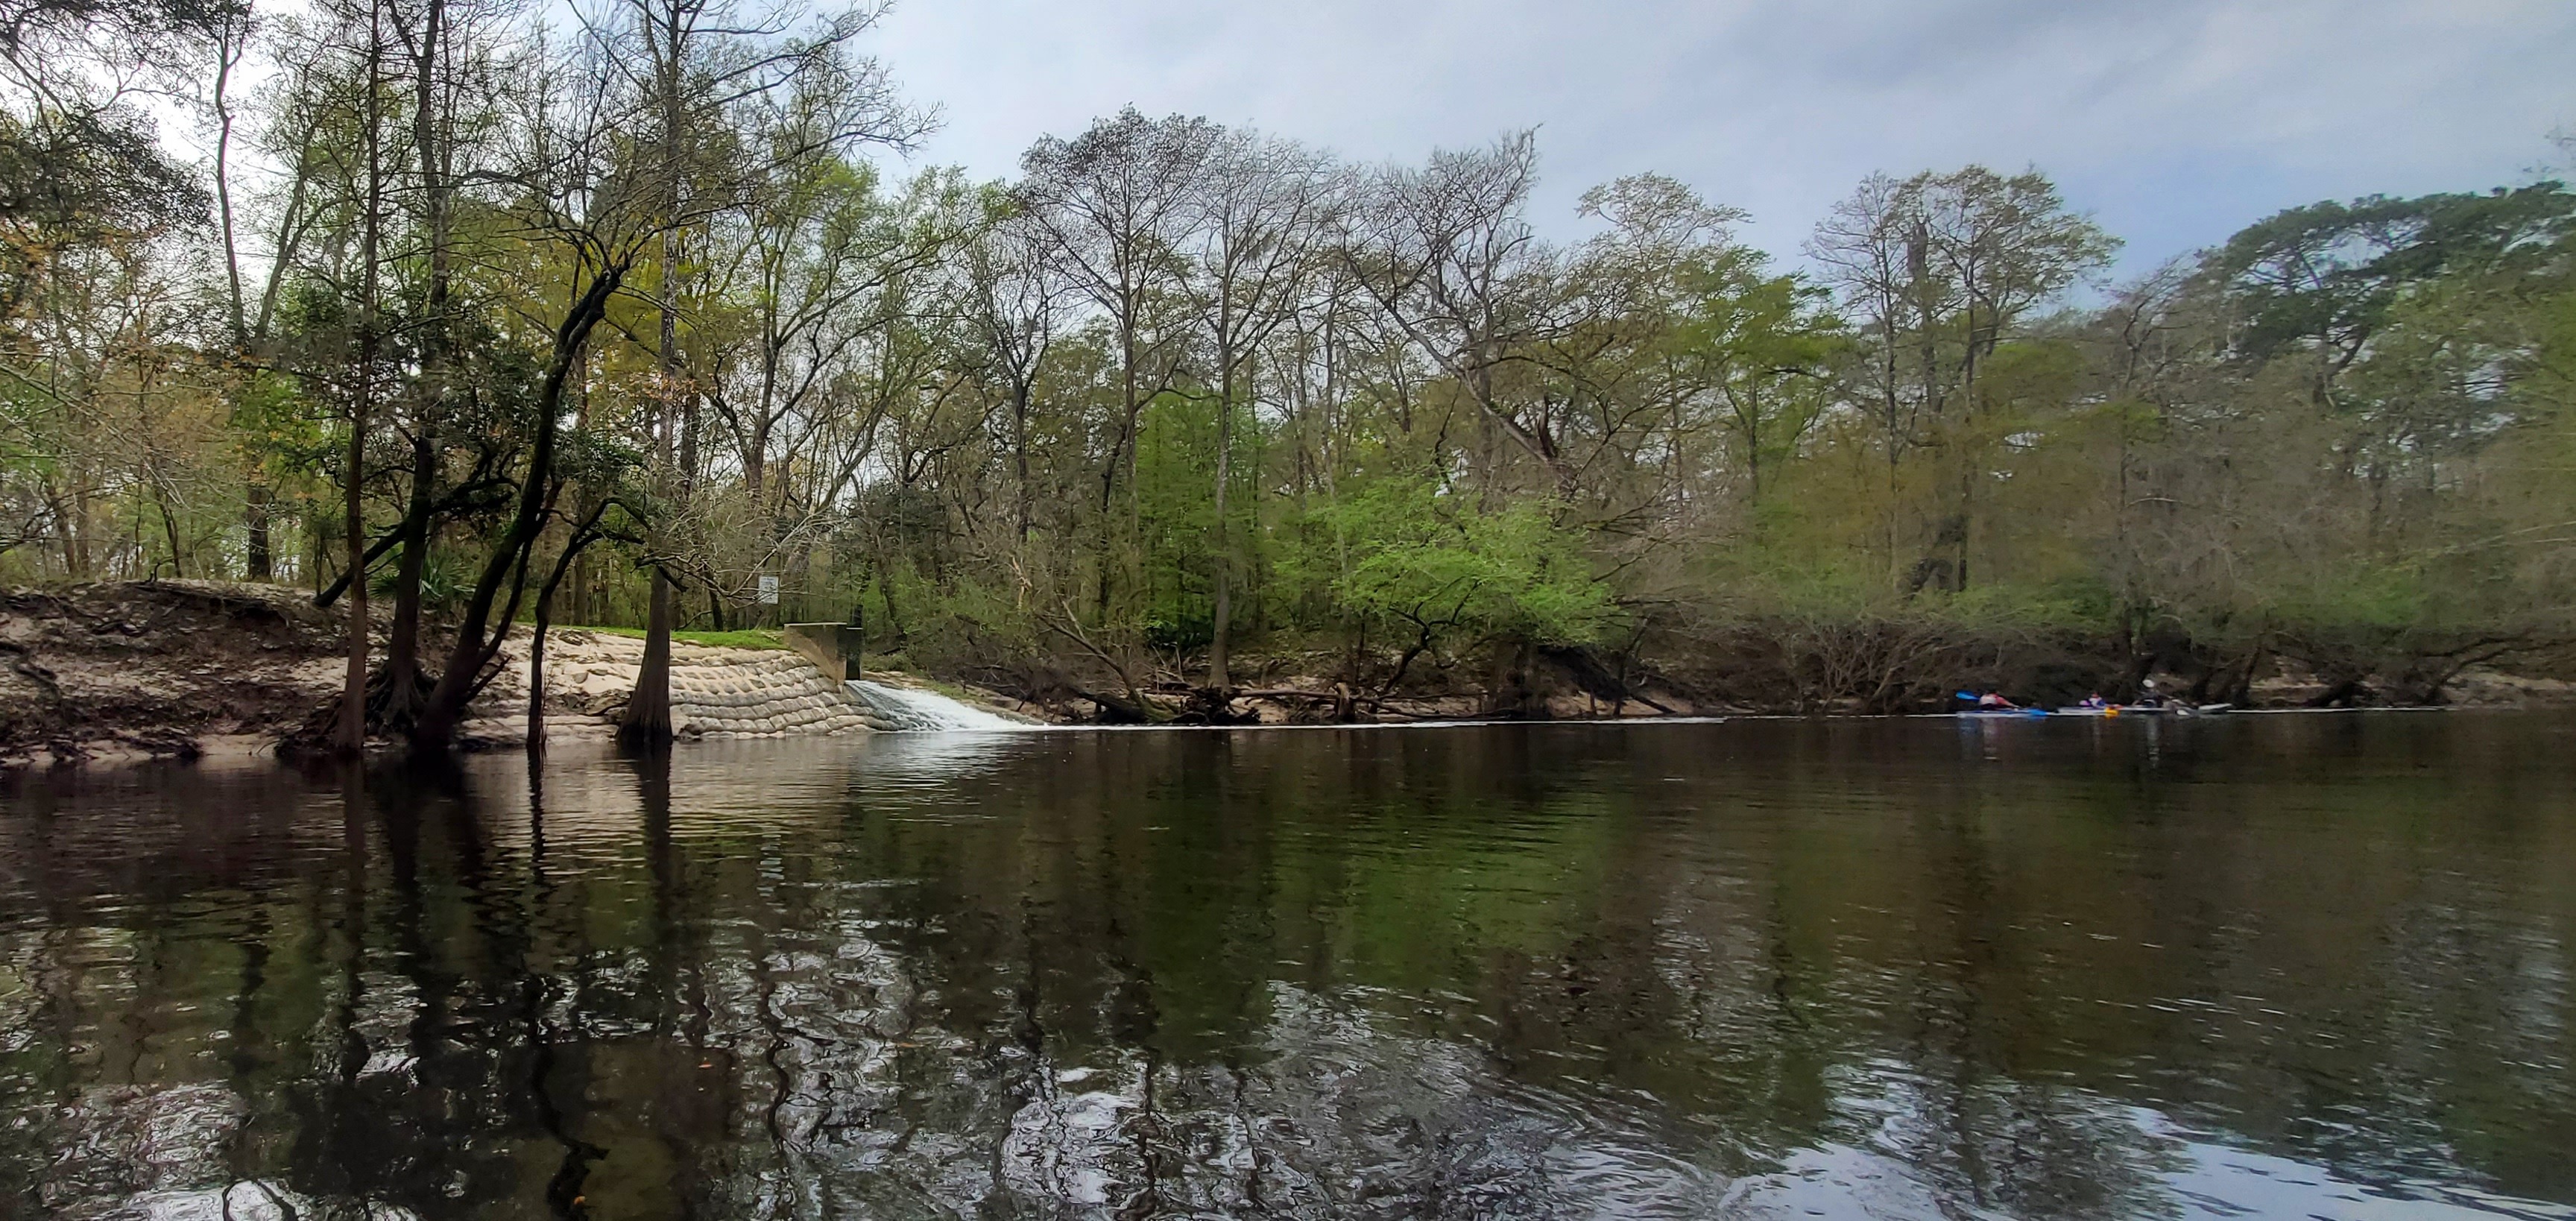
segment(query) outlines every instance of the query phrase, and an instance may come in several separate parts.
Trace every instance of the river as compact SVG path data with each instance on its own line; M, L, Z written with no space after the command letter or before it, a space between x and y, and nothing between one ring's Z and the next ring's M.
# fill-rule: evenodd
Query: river
M516 756L475 757L450 776L305 774L245 763L34 774L0 788L0 1217L2173 1217L2576 1218L2576 717L2555 714L2377 713L2152 721L1858 720L1331 730L884 735L862 742L691 744L656 762L562 751L534 776Z

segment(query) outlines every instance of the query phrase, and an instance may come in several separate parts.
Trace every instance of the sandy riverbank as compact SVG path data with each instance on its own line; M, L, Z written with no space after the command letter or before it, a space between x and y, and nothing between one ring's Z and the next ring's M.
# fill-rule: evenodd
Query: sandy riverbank
M0 590L0 766L71 760L264 753L339 690L345 671L340 621L294 588L195 581L97 583L44 590ZM890 727L813 664L785 649L721 648L674 642L672 696L675 730L687 739L847 735ZM544 702L549 740L606 740L636 680L642 640L574 627L549 633ZM522 628L503 646L504 669L471 707L459 741L468 748L514 746L526 740L530 640Z

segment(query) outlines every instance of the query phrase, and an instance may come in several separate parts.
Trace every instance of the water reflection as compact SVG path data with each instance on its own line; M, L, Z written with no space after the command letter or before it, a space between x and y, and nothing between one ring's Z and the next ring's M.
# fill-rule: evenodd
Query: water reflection
M560 754L538 775L498 758L446 777L169 769L32 779L0 799L0 1183L0 1216L2003 1216L2576 1216L2571 773L2576 719L2454 716L2249 719L2201 724L1775 723L1354 733L1047 734L715 745L652 761Z

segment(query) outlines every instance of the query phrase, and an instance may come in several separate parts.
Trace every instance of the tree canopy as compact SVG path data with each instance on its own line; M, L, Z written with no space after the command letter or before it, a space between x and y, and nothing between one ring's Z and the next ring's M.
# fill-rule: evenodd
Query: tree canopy
M2576 514L2576 197L2558 182L2295 206L2129 284L2104 279L2119 244L2040 171L1968 167L1863 181L1785 265L1736 236L1741 213L1667 176L1635 175L1585 193L1575 242L1545 241L1530 211L1542 160L1532 132L1372 167L1272 134L1128 110L1034 145L1010 182L891 163L930 123L863 48L876 12L709 0L620 0L561 30L493 0L333 0L278 14L195 0L0 4L0 575L20 580L179 575L278 581L397 607L389 657L360 639L351 704L380 729L437 738L520 621L722 627L865 611L874 648L928 668L1025 678L1060 670L1228 689L1245 657L1283 658L1379 693L1424 674L1566 648L1692 681L1768 666L1805 699L1903 703L1925 641L2089 639L2146 669L2188 655L2223 686L2275 655L2333 674L2396 673L2432 692L2462 664L2565 647ZM216 142L200 162L174 156L132 94L144 77L189 99ZM648 684L629 724L659 733Z

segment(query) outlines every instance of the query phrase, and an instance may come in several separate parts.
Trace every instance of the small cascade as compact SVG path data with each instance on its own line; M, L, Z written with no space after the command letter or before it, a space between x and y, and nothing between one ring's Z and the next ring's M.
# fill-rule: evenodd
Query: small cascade
M854 698L867 707L872 715L905 731L1021 731L1032 727L930 691L852 679L845 684Z

